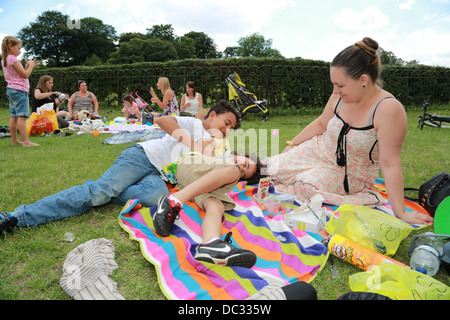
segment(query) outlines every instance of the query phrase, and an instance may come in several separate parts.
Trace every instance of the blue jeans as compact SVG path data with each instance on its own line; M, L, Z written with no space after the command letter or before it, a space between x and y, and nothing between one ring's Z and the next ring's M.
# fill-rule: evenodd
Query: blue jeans
M66 218L84 213L88 211L94 207L103 205L112 201L123 205L130 199L139 199L142 205L149 207L157 205L157 202L160 197L169 193L166 183L162 179L159 172L150 162L144 151L140 145L133 145L124 150L108 170L96 181L67 189L40 200L30 205L23 205L19 207L14 211L17 217L19 227L34 226L52 221Z
M7 88L6 93L10 103L9 105L10 115L12 117L29 117L29 101L28 92L17 90L11 88Z

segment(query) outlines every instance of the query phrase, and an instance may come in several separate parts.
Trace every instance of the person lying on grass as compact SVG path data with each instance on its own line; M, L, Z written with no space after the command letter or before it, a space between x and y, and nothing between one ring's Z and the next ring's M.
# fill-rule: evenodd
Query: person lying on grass
M179 191L172 194L161 197L158 204L158 208L154 216L154 226L157 234L164 237L169 236L182 207L188 200L194 199L195 203L206 213L202 224L202 233L203 243L197 246L194 258L198 260L225 266L238 266L250 268L256 263L256 256L253 252L233 246L229 242L230 233L223 242L220 238L224 211L233 209L235 205L234 201L227 195L234 187L238 181L243 180L250 184L257 184L261 177L261 162L254 156L234 154L229 161L192 152L180 158L176 172L176 177L179 187Z
M142 205L149 207L156 206L160 197L169 193L167 186L168 181L162 166L180 159L182 155L194 150L201 153L214 143L213 137L218 138L223 138L227 136L231 129L240 128L240 117L234 107L227 101L221 100L211 108L204 120L188 117L175 117L169 116L157 118L157 124L167 133L163 138L151 140L136 144L125 149L107 171L95 181L72 187L49 196L29 205L21 205L12 212L0 211L0 234L18 227L22 228L35 226L52 221L82 214L95 207L103 205L112 201L124 205L130 199L138 199Z

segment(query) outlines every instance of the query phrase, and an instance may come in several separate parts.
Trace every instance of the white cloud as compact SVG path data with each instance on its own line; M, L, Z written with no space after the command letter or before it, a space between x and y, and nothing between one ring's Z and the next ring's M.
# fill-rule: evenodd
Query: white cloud
M339 12L333 16L333 20L336 25L344 30L349 31L355 30L364 31L369 31L378 29L383 27L388 26L390 21L388 17L380 11L378 7L374 6L369 7L364 9L360 12L357 12L352 9L343 9Z
M300 32L301 33L297 33L295 36L295 40L298 41L303 41L307 39L307 36Z
M396 44L400 38L396 30L390 30L386 32L369 32L361 31L329 34L319 41L317 46L300 56L304 58L321 60L331 62L337 54L348 46L353 44L367 36L378 42L380 47L388 51L392 51L398 56L396 46L393 50L390 44L392 43Z
M409 51L414 51L414 56L416 56L420 63L429 64L431 61L442 62L443 64L450 65L450 48L448 44L450 43L450 32L444 33L440 33L435 30L436 29L428 28L427 29L415 31L408 36L408 41L413 46L409 48ZM430 48L434 48L431 51Z
M146 33L145 29L157 24L172 24L175 34L180 36L190 31L203 32L214 39L220 50L224 50L228 46L235 46L239 38L260 31L262 27L270 23L272 15L275 11L295 6L297 2L290 0L246 0L211 1L195 0L188 1L180 0L168 0L164 2L157 0L127 0L122 8L130 17L124 27L117 30L119 34L132 31Z
M64 7L64 4L60 3L61 4L58 4L55 6L51 8L50 9L50 10L54 10L62 12Z
M0 8L0 13L3 13L4 9L2 8Z
M406 2L402 3L399 4L399 8L403 10L411 10L412 6L416 3L415 2L414 0L407 0Z

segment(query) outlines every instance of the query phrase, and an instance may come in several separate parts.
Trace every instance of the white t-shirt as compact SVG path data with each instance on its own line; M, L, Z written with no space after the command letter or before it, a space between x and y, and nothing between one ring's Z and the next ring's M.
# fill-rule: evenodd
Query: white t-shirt
M191 103L191 105L185 108L184 112L187 112L191 114L191 115L195 115L198 113L199 109L199 104L198 93L196 93L195 97L192 99L190 99L185 93L185 104L190 103Z
M174 162L180 159L185 154L191 151L189 147L179 142L167 133L163 138L150 140L140 143L150 161L159 171L164 181L168 181L167 177L164 171L163 166ZM179 127L189 133L194 142L197 142L202 139L210 139L211 135L207 132L203 126L202 120L190 117L176 117Z

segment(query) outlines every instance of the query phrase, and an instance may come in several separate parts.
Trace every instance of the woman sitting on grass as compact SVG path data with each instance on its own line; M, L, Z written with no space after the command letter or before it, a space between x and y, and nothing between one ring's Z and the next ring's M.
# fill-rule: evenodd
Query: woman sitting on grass
M364 39L348 47L338 54L331 63L330 74L334 89L322 114L290 141L286 142L286 149L279 155L269 158L266 163L276 189L297 195L301 199L308 199L317 194L322 194L326 203L337 206L348 203L356 205L368 205L373 206L386 202L379 193L371 189L381 169L386 184L389 200L396 217L408 223L422 225L433 221L433 217L417 212L406 212L404 197L404 184L401 163L401 151L407 130L407 120L405 110L399 101L390 93L380 87L380 59L377 53L378 43L370 38Z
M62 93L57 91L52 91L53 87L53 79L50 75L45 75L40 77L36 88L34 91L33 99L32 112L36 112L38 108L48 103L52 103L57 117L59 128L65 128L69 127L69 122L65 119L70 118L69 112L60 110L59 109L62 103L67 99L65 93L62 97Z

